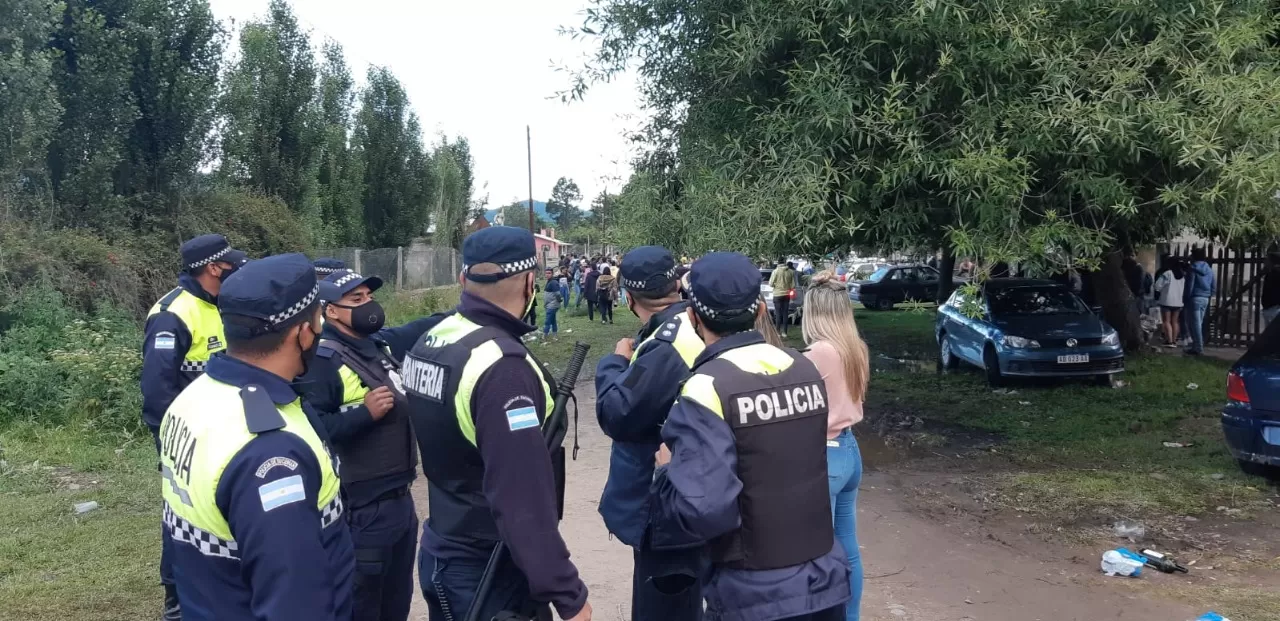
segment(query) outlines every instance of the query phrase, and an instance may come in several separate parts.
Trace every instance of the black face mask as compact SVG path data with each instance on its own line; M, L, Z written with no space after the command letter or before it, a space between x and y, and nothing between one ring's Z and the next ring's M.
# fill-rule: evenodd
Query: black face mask
M219 281L225 283L226 280L239 269L238 266L233 266L229 268L224 267L221 272L219 276Z
M349 306L333 303L331 304L336 307L350 310L351 314L349 327L359 334L370 335L379 331L385 323L385 312L382 306L375 300L370 300L358 306Z
M309 370L309 365L314 359L318 350L321 340L320 333L312 331L314 339L310 347L303 349L300 339L298 343L301 351L301 359L303 367L303 375L306 375ZM299 331L300 336L303 331Z

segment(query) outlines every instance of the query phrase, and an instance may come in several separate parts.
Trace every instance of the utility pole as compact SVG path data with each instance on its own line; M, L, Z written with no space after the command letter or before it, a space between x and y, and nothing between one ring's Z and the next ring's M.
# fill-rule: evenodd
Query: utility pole
M529 202L528 203L529 227L530 232L536 232L535 225L535 218L533 198L532 163L531 148L531 133L530 126L526 125L527 143L528 171Z

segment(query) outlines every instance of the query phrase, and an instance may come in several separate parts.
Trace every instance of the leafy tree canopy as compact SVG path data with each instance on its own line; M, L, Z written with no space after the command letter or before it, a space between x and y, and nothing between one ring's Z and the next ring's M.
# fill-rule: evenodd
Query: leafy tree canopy
M597 53L566 96L582 97L587 88L632 64L641 73L643 97L654 115L637 139L648 148L620 201L632 242L660 241L693 250L730 247L760 254L800 251L823 252L856 244L882 247L947 246L959 254L1022 262L1045 272L1069 262L1096 264L1108 251L1173 235L1186 226L1223 240L1275 236L1280 218L1273 196L1280 183L1280 133L1277 19L1272 2L1059 0L595 0L579 33L598 42Z

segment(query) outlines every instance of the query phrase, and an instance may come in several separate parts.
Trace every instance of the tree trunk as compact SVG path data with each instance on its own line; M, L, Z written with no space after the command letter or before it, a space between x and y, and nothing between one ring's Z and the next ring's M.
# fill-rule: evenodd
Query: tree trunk
M944 303L950 295L954 286L953 278L954 274L955 258L953 250L948 245L944 244L942 250L942 256L938 266L940 277L935 297L938 304Z
M1096 302L1101 306L1103 318L1118 332L1122 345L1126 351L1133 351L1141 347L1143 343L1142 333L1136 300L1127 285L1122 268L1123 255L1118 249L1106 253L1100 270L1092 274L1090 279Z

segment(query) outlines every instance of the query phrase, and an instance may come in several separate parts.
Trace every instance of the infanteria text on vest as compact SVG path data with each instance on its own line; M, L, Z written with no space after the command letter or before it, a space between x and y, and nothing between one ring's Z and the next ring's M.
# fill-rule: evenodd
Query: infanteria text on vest
M483 462L476 444L476 433L471 408L473 392L483 374L504 357L515 357L526 361L542 380L545 402L550 407L555 382L518 339L496 328L478 325L457 312L447 317L425 334L406 356L402 369L404 386L409 402L409 410L422 458L423 471L428 480L431 529L442 536L482 547L493 545L500 538L489 505L482 492ZM535 412L529 407L529 413L512 416L513 423L540 425L547 412Z

